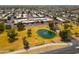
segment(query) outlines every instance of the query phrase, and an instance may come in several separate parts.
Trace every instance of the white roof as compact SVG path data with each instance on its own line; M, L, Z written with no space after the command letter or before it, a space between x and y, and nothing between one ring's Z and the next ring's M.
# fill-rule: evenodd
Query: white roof
M53 19L47 18L35 18L32 20L48 20L48 21Z
M27 14L23 14L24 19L26 16L27 18Z
M45 21L49 21L53 19L47 18L33 18L33 20L29 21L31 20L25 19L18 19L14 20L14 23L22 22L23 23L28 23L35 22L37 19L37 21L40 20Z
M13 21L16 23L26 21L28 20L26 19L17 19Z
M22 21L22 23L31 23L36 21Z
M60 19L62 18L57 17L57 20L64 21L66 20Z

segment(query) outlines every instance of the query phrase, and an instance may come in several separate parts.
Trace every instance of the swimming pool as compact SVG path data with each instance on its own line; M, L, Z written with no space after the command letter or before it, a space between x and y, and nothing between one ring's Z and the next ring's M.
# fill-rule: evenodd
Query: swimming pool
M37 32L37 34L44 38L51 39L49 38L53 38L57 35L53 32L45 29L39 29Z

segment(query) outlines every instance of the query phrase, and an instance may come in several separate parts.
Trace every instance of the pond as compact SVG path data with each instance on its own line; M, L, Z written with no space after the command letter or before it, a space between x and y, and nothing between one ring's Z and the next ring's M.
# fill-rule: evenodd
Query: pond
M57 35L53 32L45 29L39 29L37 32L37 34L44 38L51 39L49 38L53 38Z

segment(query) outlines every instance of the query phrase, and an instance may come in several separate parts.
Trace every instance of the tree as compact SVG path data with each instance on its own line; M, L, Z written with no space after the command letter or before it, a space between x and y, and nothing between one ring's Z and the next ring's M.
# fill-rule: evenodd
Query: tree
M70 42L71 41L70 38L69 31L65 30L63 32L62 30L59 34L62 39L62 41L66 42Z
M31 37L32 33L31 34L31 29L28 29L27 33L28 37Z
M6 12L5 13L4 9L2 13L5 14Z
M6 18L9 20L11 20L11 17L9 16Z
M57 18L56 15L55 17L54 15L53 18L56 22Z
M5 29L5 24L4 23L0 23L0 33L4 31Z
M53 30L53 26L52 28L53 24L52 22L49 22L49 25L48 23L50 30Z
M41 20L41 24L44 24L44 21Z
M64 24L64 29L68 29L69 27L69 25L68 24Z
M79 26L79 16L76 21Z
M6 25L6 29L11 29L11 25Z
M26 37L23 38L24 49L29 49L29 44L27 40L26 41Z
M54 21L50 22L49 21L49 26L50 30L56 31L58 28L55 23Z
M15 19L18 17L14 16L12 17Z
M18 30L20 31L24 30L24 26L25 27L23 23L22 22L18 22L20 23L17 23Z
M8 31L7 36L8 34L9 39L8 37L9 42L13 42L18 39L16 38L17 34L13 28L12 30Z

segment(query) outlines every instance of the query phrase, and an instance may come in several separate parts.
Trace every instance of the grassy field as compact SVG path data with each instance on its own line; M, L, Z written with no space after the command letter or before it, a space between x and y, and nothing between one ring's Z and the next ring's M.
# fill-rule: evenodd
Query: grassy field
M28 25L24 31L17 31L16 29L16 31L18 34L17 38L19 39L12 43L9 43L7 35L7 32L2 32L4 33L0 34L0 53L9 52L17 50L23 49L23 43L22 38L26 36L26 40L30 43L29 44L30 47L42 45L48 43L62 42L60 41L61 39L57 33L56 36L54 38L50 39L45 39L41 37L36 33L37 31L37 30L41 29L45 29L49 30L49 27L46 25L39 25L37 26L31 26L32 32L32 36L31 37L27 37L27 31L29 28L29 27ZM77 32L78 34L79 30L79 29L75 24L71 23L72 25L73 26L71 31L73 34ZM58 26L62 31L64 29L63 24L61 24L59 25Z
M52 40L42 38L36 33L38 29L48 29L49 30L48 26L46 25L42 25L40 26L41 25L35 26L30 27L32 28L32 36L28 38L27 35L27 29L29 29L28 25L24 31L22 31L18 32L17 30L18 36L17 35L18 38L19 39L12 43L9 43L7 35L7 32L2 32L4 33L0 34L0 51L4 52L9 51L11 51L21 49L23 48L23 43L22 38L26 36L27 38L26 39L29 43L30 48L31 47L41 45L47 43L55 42L59 42L60 40L59 41L60 37L57 35L55 38L51 39Z

